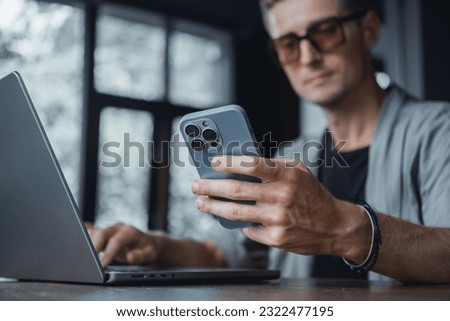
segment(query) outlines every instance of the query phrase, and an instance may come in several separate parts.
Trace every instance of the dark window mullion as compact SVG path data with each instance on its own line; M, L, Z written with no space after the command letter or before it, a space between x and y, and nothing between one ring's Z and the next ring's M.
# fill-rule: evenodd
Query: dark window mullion
M168 210L169 172L168 166L170 157L169 155L169 151L171 128L171 118L169 113L166 112L162 112L155 115L155 123L153 140L154 145L151 163L151 177L150 186L149 209L149 216L148 225L149 229L159 229L166 230L167 224L166 219Z
M97 159L99 130L100 108L94 86L94 66L95 62L94 55L96 40L96 23L98 10L98 6L92 1L87 1L85 8L85 46L84 63L83 124L83 131L82 142L83 146L82 165L82 175L80 187L80 209L84 220L94 222L95 218L97 186Z
M153 141L154 145L151 170L150 195L149 200L149 214L148 225L149 229L158 229L167 230L167 221L169 190L169 161L170 159L169 150L171 134L171 122L172 118L170 109L160 109L155 116L155 124ZM172 20L166 17L164 61L164 92L162 101L169 104L170 76L170 65L169 58L170 42L172 31Z
M170 90L170 63L169 59L170 41L173 31L173 19L166 16L166 22L164 72L164 93L161 101L150 101L101 93L96 92L94 81L94 67L95 61L94 56L96 40L96 21L98 17L98 5L90 0L86 5L85 67L84 76L85 83L84 130L84 174L81 192L82 196L82 212L86 221L95 221L95 214L97 201L98 170L97 166L98 160L99 129L101 112L106 106L110 106L134 110L141 110L151 112L155 118L153 137L154 147L151 161L148 208L149 212L148 227L152 229L167 229L167 220L169 193L169 150L172 131L172 123L175 118L198 109L187 106L175 105L169 102Z
M170 93L170 79L171 81L170 64L169 58L170 52L170 43L173 31L172 29L173 27L173 19L169 17L166 17L165 34L165 48L164 52L165 56L164 63L164 88L163 101L169 102L171 100L169 99Z
M189 112L198 111L198 109L189 106L175 105L169 102L165 101L150 101L126 97L117 96L103 93L98 93L97 96L101 104L101 105L118 107L127 109L147 111L154 113L156 113L160 111L164 111L173 115L173 117L180 116L185 114Z

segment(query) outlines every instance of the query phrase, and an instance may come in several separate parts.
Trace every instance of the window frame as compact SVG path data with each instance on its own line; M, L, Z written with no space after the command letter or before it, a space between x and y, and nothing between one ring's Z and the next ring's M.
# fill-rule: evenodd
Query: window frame
M191 23L187 19L160 12L147 10L144 14L154 14L161 17L164 22L165 36L164 83L165 91L161 100L148 101L141 99L119 96L98 92L95 87L95 53L97 34L97 23L100 11L108 12L108 10L100 9L101 5L114 6L113 14L128 20L140 22L146 21L141 17L133 18L129 11L138 9L131 4L125 5L117 1L105 1L99 4L95 1L88 1L85 5L85 47L83 79L83 116L81 170L82 176L80 180L80 207L84 221L95 222L95 218L98 196L98 165L99 137L100 116L104 108L111 107L149 112L155 121L152 140L156 142L163 141L170 141L172 133L172 124L175 119L188 113L202 109L170 102L169 98L170 82L170 69L168 56L171 34L175 31L177 26ZM150 171L148 203L148 228L152 230L157 229L167 230L167 220L170 183L170 157L168 144L155 144ZM230 63L229 84L230 100L234 99L235 95L232 84L234 79L234 57L232 56ZM193 21L191 31L196 35L203 35L212 36L209 30L201 32L195 24L199 25L203 22ZM228 30L220 28L219 32L232 33ZM233 54L233 49L230 44L229 54ZM124 10L122 16L120 9ZM218 28L211 26L212 30Z

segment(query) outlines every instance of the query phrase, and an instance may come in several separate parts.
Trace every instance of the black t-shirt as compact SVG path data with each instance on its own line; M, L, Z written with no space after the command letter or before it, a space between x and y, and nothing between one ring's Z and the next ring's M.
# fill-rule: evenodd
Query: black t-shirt
M318 178L323 185L337 198L344 200L365 200L365 184L367 176L369 151L369 147L347 152L338 153L336 149L333 149L333 143L331 133L327 131L324 135L323 143L324 149L322 150L320 159L324 161L318 170ZM349 267L342 261L342 258L331 256L314 256L313 267L313 277L336 278L350 278L367 279L367 273L358 273L351 271Z

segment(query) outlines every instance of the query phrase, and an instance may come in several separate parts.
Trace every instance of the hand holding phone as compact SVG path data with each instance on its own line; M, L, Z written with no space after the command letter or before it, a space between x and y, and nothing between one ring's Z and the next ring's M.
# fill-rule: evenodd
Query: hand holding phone
M213 170L211 162L215 156L229 155L234 156L260 156L259 150L255 141L254 135L245 112L240 106L234 105L231 105L188 114L183 117L180 123L180 131L186 143L195 166L201 178L206 179L234 179L258 183L262 181L258 178L244 175L223 173ZM251 226L252 222L237 222L219 218L221 225L230 229L241 228ZM210 197L225 201L230 201L247 204L254 204L253 200L239 201L211 196Z

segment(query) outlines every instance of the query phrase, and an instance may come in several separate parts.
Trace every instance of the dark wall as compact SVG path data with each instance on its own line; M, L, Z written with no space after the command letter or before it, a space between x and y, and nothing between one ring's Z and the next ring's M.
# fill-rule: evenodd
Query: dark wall
M292 90L283 72L271 59L269 54L267 37L261 25L260 30L250 34L236 38L235 46L236 52L236 78L237 100L247 111L254 128L255 134L258 140L262 141L264 156L271 156L277 143L287 140L291 140L298 136L298 123L299 117L298 98Z
M141 8L162 13L166 13L192 20L199 21L213 25L238 30L248 29L252 28L259 23L258 9L259 10L258 0L87 0L99 3L110 3Z
M450 5L448 1L434 0L422 0L423 26L424 62L424 77L425 95L427 99L440 100L445 100L450 101Z

